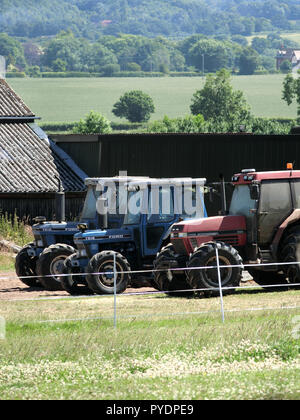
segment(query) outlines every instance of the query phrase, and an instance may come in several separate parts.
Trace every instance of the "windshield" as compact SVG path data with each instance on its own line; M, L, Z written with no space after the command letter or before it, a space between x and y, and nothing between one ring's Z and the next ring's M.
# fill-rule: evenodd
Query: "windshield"
M255 200L251 199L250 194L250 186L248 185L236 185L234 189L230 206L229 213L231 215L243 215L248 218L251 214L250 213L250 209L252 209L256 208L256 204Z
M94 221L96 217L97 209L97 199L102 195L107 193L107 187L102 191L96 190L95 186L89 186L87 192L81 216L81 220L90 220ZM116 211L108 214L108 221L109 225L114 227L117 222L118 227L122 222L125 214L119 214L119 198L118 189L117 187L115 196L118 204L116 206Z
M143 195L142 191L129 191L128 193L128 197L127 210L124 219L124 225L126 225L139 224L141 216L142 205Z
M96 203L97 199L100 195L100 191L96 191L93 187L94 186L89 186L87 192L82 212L81 219L95 219L96 213Z

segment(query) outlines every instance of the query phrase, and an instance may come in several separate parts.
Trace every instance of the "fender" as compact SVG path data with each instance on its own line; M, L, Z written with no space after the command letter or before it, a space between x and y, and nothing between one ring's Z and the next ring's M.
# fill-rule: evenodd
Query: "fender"
M271 245L271 249L274 256L276 256L278 251L279 244L284 233L287 228L291 225L298 221L300 222L300 209L295 209L284 221L279 227Z

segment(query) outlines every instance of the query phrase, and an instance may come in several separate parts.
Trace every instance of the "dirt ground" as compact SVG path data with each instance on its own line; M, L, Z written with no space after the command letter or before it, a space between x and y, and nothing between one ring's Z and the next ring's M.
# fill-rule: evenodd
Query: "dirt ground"
M0 272L0 300L21 300L39 298L44 297L48 297L69 296L68 292L62 291L47 291L42 288L37 287L33 288L28 287L18 279L14 271L8 272ZM144 287L140 288L128 288L125 293L139 292L150 291L154 291L155 289L148 287ZM250 275L244 275L243 281L248 280L247 283L242 283L245 285L252 283Z
M0 300L16 300L31 299L43 297L68 296L70 296L67 292L63 291L48 291L41 287L30 287L26 286L23 282L19 280L14 272L0 273ZM125 293L135 292L150 291L154 291L155 289L148 287L144 287L135 289L132 288L128 288Z

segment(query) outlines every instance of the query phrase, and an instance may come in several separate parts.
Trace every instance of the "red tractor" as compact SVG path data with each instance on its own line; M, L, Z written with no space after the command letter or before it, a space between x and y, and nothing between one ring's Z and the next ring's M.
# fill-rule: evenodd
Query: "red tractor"
M231 178L234 188L229 210L225 210L223 215L219 216L183 221L173 225L171 233L171 243L162 249L156 258L154 265L157 270L155 274L155 281L159 289L165 291L177 290L187 281L191 289L205 289L204 295L211 295L217 293L218 283L217 269L209 268L217 265L216 256L216 246L218 250L222 287L234 288L239 286L242 275L242 264L253 264L253 268L249 266L245 267L259 285L269 285L285 283L300 283L300 277L300 245L300 171L293 170L293 164L287 164L287 170L281 171L258 172L254 169L245 169ZM207 269L193 269L193 267L207 267ZM186 267L192 270L179 270ZM286 265L280 264L285 262L290 263ZM270 265L257 265L266 263Z

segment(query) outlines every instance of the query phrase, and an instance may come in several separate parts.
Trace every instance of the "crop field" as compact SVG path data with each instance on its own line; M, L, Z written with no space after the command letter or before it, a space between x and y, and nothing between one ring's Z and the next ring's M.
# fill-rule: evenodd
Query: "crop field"
M74 399L130 400L167 399L177 400L222 399L300 399L300 358L299 321L300 291L265 292L260 289L251 289L224 297L225 323L221 321L219 298L201 299L173 298L160 294L138 295L117 295L117 327L113 326L113 296L62 299L52 298L30 300L30 292L26 301L1 299L0 314L6 321L6 337L0 341L0 399Z
M300 32L285 32L287 33L281 32L280 35L282 38L291 40L292 41L297 42L300 46ZM246 37L250 46L251 43L253 38L257 37L260 38L267 38L267 34L256 34L254 35L248 36Z
M130 90L142 90L147 93L153 98L156 110L152 116L151 120L161 119L166 115L173 118L189 114L192 95L203 86L204 81L203 77L162 77L160 78L68 78L40 79L36 78L16 79L8 79L9 83L28 105L36 115L42 117L42 122L71 122L76 121L85 116L89 111L94 110L100 112L112 121L118 122L125 121L114 116L111 112L114 104L122 94ZM296 104L289 106L281 99L284 75L264 75L262 76L236 76L232 78L233 88L242 90L251 106L254 115L264 117L283 117L296 118Z

